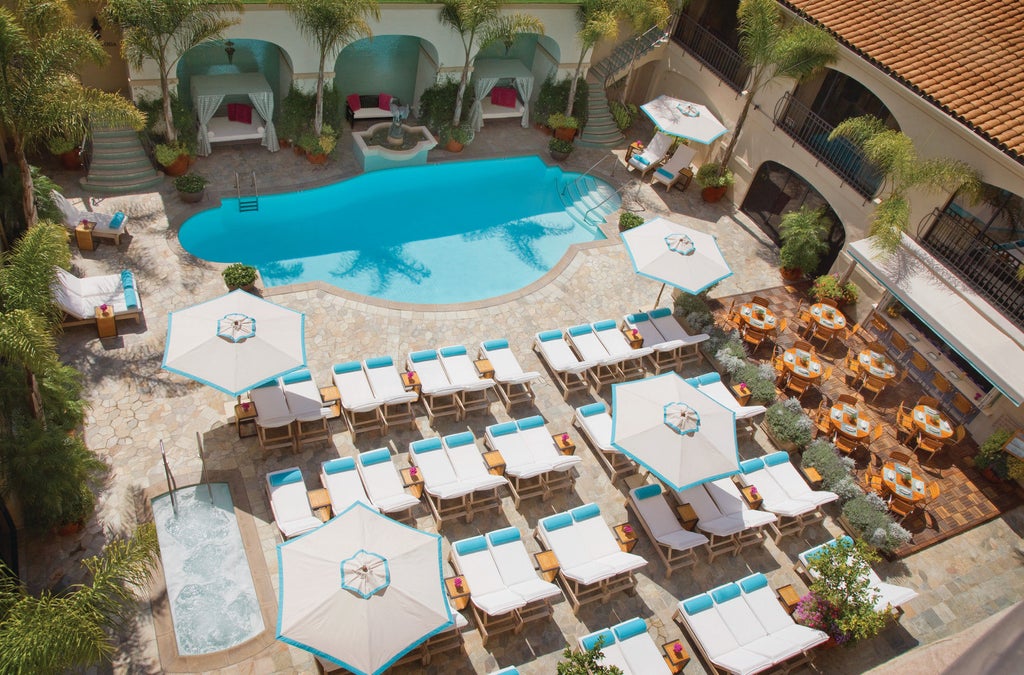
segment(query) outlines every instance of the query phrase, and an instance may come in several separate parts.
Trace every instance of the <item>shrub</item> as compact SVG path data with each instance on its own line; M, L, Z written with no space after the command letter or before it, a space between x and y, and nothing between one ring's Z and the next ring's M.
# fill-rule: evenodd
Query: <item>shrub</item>
M708 332L706 329L714 324L713 315L709 308L704 294L692 295L683 293L674 302L676 314L683 316L691 329L701 332Z
M632 229L641 225L644 223L644 219L636 213L629 212L627 211L622 213L619 218L618 224L620 232L623 232Z
M316 148L307 148L312 154L323 154L327 155L334 151L337 144L337 135L333 127L328 124L322 124L320 137L316 137Z
M617 100L613 100L609 102L609 108L616 125L621 132L626 132L635 122L639 114L639 110L635 104L631 103L624 104Z
M817 277L808 293L813 298L819 301L825 298L829 298L841 303L853 303L858 300L860 289L853 282L841 283L837 275L829 274Z
M579 122L577 118L573 116L566 116L562 111L550 114L547 121L548 126L554 129L558 129L562 128L569 129L579 129Z
M279 112L279 119L277 123L277 133L280 138L291 141L296 142L309 125L309 121L315 113L315 93L304 93L292 85L282 101Z
M441 125L439 132L439 140L446 144L450 141L454 141L463 145L470 143L474 136L472 129L468 122L463 122L456 126L451 125L450 121Z
M55 155L61 155L73 151L79 147L79 140L66 135L62 135L47 140L47 147L50 152Z
M1002 449L1013 435L1009 431L1000 429L992 433L982 444L974 458L975 466L980 470L989 469L1002 479L1009 477L1009 455Z
M189 151L187 147L181 143L165 144L162 143L155 146L154 153L156 159L158 163L165 167L169 166L174 163L177 159L183 155L188 155Z
M764 404L774 401L776 394L774 379L774 371L769 365L767 370L771 371L766 375L763 365L744 363L733 375L734 382L742 382L746 384L750 392L751 403Z
M886 612L874 610L878 593L872 587L870 576L870 564L879 558L863 541L849 542L841 540L832 545L820 548L808 562L808 569L812 572L813 580L810 585L810 593L804 597L794 614L797 621L825 631L840 644L873 637L885 627Z
M768 408L765 419L774 437L781 442L790 442L802 449L811 442L811 431L813 424L809 417L804 413L800 403L797 399L790 398L774 404Z
M454 118L455 105L459 84L457 80L448 78L434 84L421 94L418 118L421 124L440 134L444 127L449 126ZM461 120L466 120L474 98L473 87L467 87L463 100Z
M790 211L782 217L779 228L782 245L780 249L780 267L787 269L798 269L812 274L818 267L821 257L828 249L828 244L825 240L827 225L823 209L813 210L805 206L796 211Z
M852 528L862 536L870 544L885 552L892 552L907 544L911 540L912 536L909 532L894 521L887 511L884 502L880 500L872 500L863 494L845 503L842 513Z
M827 441L819 439L811 442L804 451L801 462L802 467L814 467L822 478L822 488L828 490L837 492L834 488L849 478L853 467L852 460L841 456L832 444ZM857 495L850 494L846 499L852 498Z
M547 123L549 117L554 113L564 113L567 107L571 76L556 81L553 74L548 76L541 85L533 111L534 121ZM581 77L577 82L577 87L573 109L574 115L577 119L580 128L586 127L588 104L588 84Z
M173 182L176 189L181 192L188 193L197 193L202 191L205 187L207 183L205 178L197 174L191 173L187 173L183 175L176 177Z
M715 359L728 374L735 377L738 371L748 364L746 357L746 351L742 344L737 342L729 341L724 344L714 355Z
M190 153L194 150L196 142L197 124L189 99L179 99L177 95L171 92L171 105L178 142L189 148ZM163 114L163 103L161 97L151 99L142 99L136 103L136 107L146 114L147 121L146 134L155 143L167 139L166 126Z
M257 276L257 271L254 267L240 263L233 263L223 270L222 275L226 285L232 288L241 288L254 284Z
M701 166L698 170L695 177L698 183L702 187L728 187L734 183L734 177L732 171L715 162L710 162Z
M560 139L556 138L552 138L549 142L549 150L552 152L559 152L567 154L572 153L575 148L574 144L570 141ZM620 219L620 231L621 229L621 217Z

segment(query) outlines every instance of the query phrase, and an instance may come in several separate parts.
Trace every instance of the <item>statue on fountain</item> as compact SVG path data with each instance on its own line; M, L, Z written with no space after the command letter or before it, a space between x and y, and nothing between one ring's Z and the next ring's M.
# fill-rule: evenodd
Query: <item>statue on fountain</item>
M410 110L408 105L399 105L393 99L390 105L390 112L392 116L392 122L388 132L387 140L389 145L394 146L403 146L405 138L405 133L402 122L408 118Z

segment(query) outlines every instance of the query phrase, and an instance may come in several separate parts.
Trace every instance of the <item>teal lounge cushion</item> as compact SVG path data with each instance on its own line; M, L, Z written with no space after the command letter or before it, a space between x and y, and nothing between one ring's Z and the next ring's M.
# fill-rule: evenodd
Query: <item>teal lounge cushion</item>
M537 337L541 342L545 342L562 338L562 330L549 330L538 333Z
M269 482L272 487L276 487L289 484L303 482L302 474L300 469L296 468L295 469L287 470L271 474L268 478Z
M381 448L372 451L361 453L359 456L360 463L364 466L369 466L381 463L388 462L390 459L390 452L388 448Z
M649 321L649 317L647 313L634 313L636 314L631 314L626 317L628 322L634 324L645 322Z
M599 506L595 503L590 503L588 504L571 509L570 513L574 521L578 522L600 516L600 511Z
M365 363L368 369L373 369L381 367L393 366L393 359L389 356L381 356L367 359Z
M573 521L571 514L567 512L563 512L543 519L539 523L548 531L554 531L572 525Z
M440 349L441 356L446 357L465 355L467 352L466 347L462 345L455 346L451 346Z
M437 359L437 353L433 350L422 350L410 354L410 360L414 363L429 361Z
M768 581L765 575L761 573L756 573L743 579L738 582L743 591L747 593L750 593L768 585Z
M606 412L606 404L598 402L586 405L578 409L581 416L588 417L600 414Z
M504 339L496 339L483 342L483 348L488 351L491 351L503 349L508 349L509 345L508 341Z
M516 433L518 429L515 422L506 422L488 427L488 430L493 437L498 437L511 434Z
M336 374L342 374L361 370L361 364L357 361L353 361L344 363L333 365L333 372Z
M337 459L331 460L323 463L322 467L324 472L329 475L349 471L355 469L355 462L353 458L349 457L343 457Z
M569 335L574 337L587 334L592 333L592 329L590 325L583 324L571 327L568 330Z
M486 550L487 546L485 537L481 535L455 542L454 547L459 555L465 555Z
M544 417L538 415L525 418L517 421L517 426L519 430L526 430L545 426L544 425Z
M253 387L253 389L260 389L265 388L278 387L278 383L276 379L272 379L261 383Z
M303 368L292 372L282 376L282 382L285 384L293 384L307 381L312 379L310 372L308 369Z
M410 449L415 453L422 454L435 451L441 449L442 443L440 437L433 437L412 442L410 445Z
M711 597L705 593L695 596L683 601L683 610L690 615L694 615L698 613L712 608L714 603Z
M124 294L126 306L131 309L138 308L139 305L137 292L135 288L135 280L133 274L130 270L122 270L121 275L122 290Z
M664 307L653 310L649 313L651 318L659 318L667 316L671 316L672 312L671 308Z
M661 495L662 491L660 484L651 484L635 489L634 494L637 500L642 500Z
M763 469L765 462L760 458L755 458L741 461L739 466L742 473L747 474Z
M740 587L734 583L730 583L712 590L710 594L716 603L722 603L740 596Z
M584 649L588 650L592 649L600 642L602 646L606 647L615 643L615 639L614 635L610 629L605 629L584 638L583 637L582 644Z
M647 624L642 618L634 618L616 625L612 630L620 642L630 638L647 632Z
M474 435L470 432L463 432L446 436L444 440L448 447L461 447L461 446L473 444L475 441Z
M521 540L521 534L517 528L513 527L509 527L489 533L487 536L491 544L496 546L511 542Z
M117 211L113 216L109 224L109 229L118 229L124 222L126 218L125 214L121 211Z
M595 331L599 331L616 330L616 322L613 320L603 320L593 324L593 328Z
M701 375L697 378L699 385L705 385L710 384L721 381L721 375L717 372L713 371Z
M656 173L668 179L674 178L675 174L661 167L656 169Z
M787 452L783 451L779 451L768 455L763 458L764 464L767 466L775 466L789 462L789 456Z

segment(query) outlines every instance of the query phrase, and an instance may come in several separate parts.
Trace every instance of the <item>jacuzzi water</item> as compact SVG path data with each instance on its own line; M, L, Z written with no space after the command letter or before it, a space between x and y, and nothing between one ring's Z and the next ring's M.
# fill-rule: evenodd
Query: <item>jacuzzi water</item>
M206 485L179 488L175 493L178 511L175 515L168 493L153 499L152 506L178 650L181 655L207 654L230 648L258 635L265 628L227 483L212 483L212 501Z
M202 259L220 263L242 262L257 267L265 285L274 286L319 280L358 294L407 303L460 303L499 296L527 286L548 272L573 244L605 238L597 224L619 207L618 195L604 182L546 166L537 156L493 160L443 163L370 172L338 183L306 191L260 196L258 211L240 213L238 199L225 199L219 208L197 214L182 225L178 238L185 250Z

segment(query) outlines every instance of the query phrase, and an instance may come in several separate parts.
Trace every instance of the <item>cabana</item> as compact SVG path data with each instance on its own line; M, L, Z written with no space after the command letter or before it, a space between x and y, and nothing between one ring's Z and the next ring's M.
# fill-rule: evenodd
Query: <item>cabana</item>
M479 131L483 126L483 120L497 118L511 118L520 117L522 128L529 127L529 102L534 82L533 73L516 59L477 59L474 63L472 81L476 97L469 114L469 120L474 131ZM507 91L506 87L501 87L495 96L491 96L493 89L507 82L513 92Z
M227 142L254 139L260 139L262 145L272 152L280 150L272 118L274 110L274 93L263 74L257 72L198 76L191 77L191 94L198 119L197 154L204 156L210 155L212 142ZM250 99L255 110L245 119L230 119L234 116L215 116L225 97L246 96Z

